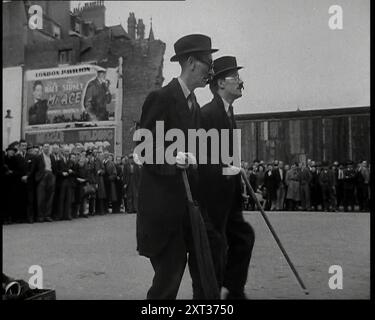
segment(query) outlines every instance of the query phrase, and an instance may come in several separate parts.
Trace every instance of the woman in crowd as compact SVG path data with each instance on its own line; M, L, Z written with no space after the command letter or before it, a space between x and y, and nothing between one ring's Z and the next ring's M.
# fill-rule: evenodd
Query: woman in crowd
M289 210L293 210L291 211L297 210L299 201L300 201L300 180L301 180L299 167L298 163L294 163L291 168L286 174L286 183L288 187L286 198L287 202L288 202L287 206Z

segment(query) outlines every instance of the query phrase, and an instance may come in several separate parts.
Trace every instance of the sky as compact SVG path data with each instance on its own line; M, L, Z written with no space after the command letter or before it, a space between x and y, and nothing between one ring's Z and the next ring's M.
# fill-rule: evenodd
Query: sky
M224 55L236 56L238 65L245 67L239 73L244 82L245 89L242 97L233 104L236 114L304 110L362 106L370 106L370 0L234 0L230 1L218 0L187 0L185 1L106 1L106 26L122 24L126 31L129 12L134 12L137 19L141 18L146 26L146 37L148 36L151 16L155 38L166 43L163 73L165 79L164 85L181 73L179 65L168 60L174 53L173 44L182 36L193 33L205 34L211 37L213 47L220 50L212 55L214 59ZM330 30L328 23L331 16L328 11L331 5L340 5L343 11L343 30ZM212 96L208 87L196 90L198 102L203 105L211 100ZM72 6L76 6L77 1L72 1Z

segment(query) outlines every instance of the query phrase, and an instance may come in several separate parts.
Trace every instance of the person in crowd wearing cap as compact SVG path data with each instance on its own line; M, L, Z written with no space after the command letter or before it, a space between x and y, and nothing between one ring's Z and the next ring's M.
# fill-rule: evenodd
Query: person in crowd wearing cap
M116 196L117 200L113 205L113 212L115 213L119 213L121 212L121 208L123 196L123 184L124 186L123 177L123 171L124 169L121 160L121 156L117 156L116 159L115 163L116 171L116 179L115 183L116 189Z
M55 181L55 193L53 203L52 212L52 216L55 221L58 210L58 200L60 192L60 185L61 187L60 179L58 179L58 170L60 159L60 148L57 144L53 144L51 147L51 157L53 160L55 164L55 172L54 172L56 180Z
M332 164L331 169L334 179L334 185L333 202L333 207L335 211L339 211L339 207L337 195L338 177L338 168L339 164L338 161L334 161Z
M77 156L76 149L74 146L70 151L68 161L69 184L71 191L71 215L72 219L74 218L78 218L79 200L79 196L77 176L78 163L79 157Z
M140 177L140 168L134 161L134 156L131 152L128 157L128 162L125 168L124 167L125 173L125 188L127 203L127 209L128 209L127 213L137 213L138 209L138 197Z
M219 164L211 164L210 144L208 146L207 165L200 165L200 177L203 203L202 207L207 213L206 224L219 288L224 286L229 290L227 299L246 299L244 288L246 282L255 236L253 229L244 219L242 209L241 177L239 173L232 175L223 175L223 169L233 169L232 163L223 163L221 159ZM224 56L214 60L214 75L210 85L210 89L213 95L213 100L201 108L202 117L201 122L205 130L215 129L219 130L226 129L230 131L229 152L233 155L233 131L236 127L232 105L234 101L242 96L243 82L239 76L238 72L242 67L237 65L236 57L231 56Z
M37 205L38 209L37 216L37 222L51 222L52 220L51 216L52 212L53 202L55 191L55 162L53 157L51 157L50 150L50 145L46 142L43 146L42 152L35 160L35 164L33 168L33 174L35 175L35 179L37 187Z
M356 173L353 166L353 162L352 161L348 161L346 167L344 171L344 176L343 181L344 179L343 187L344 195L344 199L343 203L345 212L349 210L348 209L350 206L350 210L354 211L355 201L355 197L354 193L355 191Z
M15 156L18 150L13 146L10 145L6 150L3 163L4 165L3 169L4 175L4 183L7 187L4 190L4 199L5 203L3 211L3 220L5 224L15 222L15 218L17 218L14 213L15 209L15 204L20 200L17 200L17 183L18 177L17 170L18 172L17 164L17 160Z
M310 185L310 194L311 206L311 210L315 210L317 211L320 203L319 201L321 192L319 182L319 176L316 169L316 165L312 163L310 165L310 172L311 176Z
M88 121L103 121L108 120L109 113L108 113L106 105L110 103L112 98L111 94L109 90L109 80L106 80L106 70L101 67L97 67L97 77L93 80L88 83L86 91L84 98L84 106L88 115Z
M28 112L28 124L31 125L35 125L44 124L48 123L47 110L48 112L48 104L46 99L43 99L44 88L43 83L39 80L38 80L34 82L33 87L33 105L29 107Z
M105 208L105 204L107 196L106 191L104 179L104 163L103 165L104 157L103 153L99 150L97 150L95 157L95 163L96 181L96 185L97 191L95 203L95 213L101 215L106 214Z
M103 177L105 186L106 194L107 196L104 205L105 212L109 213L109 208L112 207L112 213L115 213L113 209L113 204L117 202L116 186L115 184L117 177L116 167L113 161L113 157L107 150L105 151L104 152L104 158L103 163L104 169L104 173Z
M194 288L200 285L200 281L192 243L191 229L186 200L186 194L180 169L187 169L193 197L198 197L193 179L193 168L189 168L190 164L183 164L183 160L174 164L167 164L164 157L164 164L155 164L156 152L160 152L161 146L156 144L156 121L163 121L165 130L176 128L182 130L186 138L188 137L188 129L200 129L200 108L195 98L194 89L207 86L212 72L212 53L218 50L211 48L211 39L205 35L195 34L182 37L174 44L175 54L170 61L178 61L182 69L181 74L178 78L174 78L169 84L158 90L150 93L143 104L139 128L151 130L154 134L154 160L150 163L145 163L142 167L141 180L139 190L139 204L137 218L137 248L140 254L149 258L155 272L152 285L147 294L147 299L175 299L177 294L187 261L189 266ZM164 150L172 143L164 141ZM199 298L194 291L194 298Z
M323 203L323 210L327 212L328 211L335 211L334 208L334 204L333 193L335 192L334 187L334 175L332 171L329 167L328 161L323 161L322 164L322 169L319 174L319 182L321 190Z
M336 189L337 205L338 209L342 206L344 205L344 170L345 168L343 163L339 163L338 167L336 180L337 182Z
M88 150L86 153L87 160L87 164L88 178L87 177L88 183L93 187L91 188L95 191L88 197L89 211L89 215L94 215L95 213L95 205L97 189L97 173L95 169L95 155L94 150Z
M78 162L76 167L75 176L77 185L76 190L76 200L75 205L76 207L77 217L89 218L88 199L89 195L86 191L89 183L89 174L86 162L86 157L80 155L78 158Z
M302 162L301 175L301 204L302 210L307 211L305 210L310 211L311 209L311 198L310 200L311 194L310 186L311 178L312 178L311 173L309 169L304 162L303 164Z
M277 199L276 202L276 210L280 211L284 209L285 194L286 192L285 180L286 174L283 161L278 161L278 166L274 168L274 174L275 178Z
M364 160L359 163L359 167L356 174L357 175L356 180L357 197L358 199L359 210L363 212L364 211L368 211L369 209L369 190L370 172L368 168L367 161Z
M286 177L287 190L286 199L288 203L288 209L294 211L296 210L300 201L300 188L301 174L300 170L299 165L296 161L291 167L289 171L287 172Z
M123 176L122 180L123 184L123 193L122 191L123 199L124 211L127 212L129 211L127 205L126 187L125 183L127 178L126 179L127 171L127 166L129 161L128 156L123 156L121 160L122 161L123 171Z
M264 185L266 189L267 193L267 198L265 208L265 210L275 211L276 210L277 190L277 186L275 177L274 168L278 166L278 162L274 163L270 163L267 165L267 169L265 173L264 181Z
M56 154L56 183L59 187L58 191L55 196L57 199L57 209L55 213L55 220L72 220L71 206L72 208L72 189L70 175L72 174L68 171L71 170L69 166L69 160L70 150L68 146L64 146L61 154Z
M15 154L15 158L17 165L16 169L14 173L16 188L17 197L18 201L15 203L14 210L14 218L16 221L23 222L27 220L27 196L28 192L27 191L28 187L27 182L28 167L27 156L27 142L23 139L19 141L17 153Z

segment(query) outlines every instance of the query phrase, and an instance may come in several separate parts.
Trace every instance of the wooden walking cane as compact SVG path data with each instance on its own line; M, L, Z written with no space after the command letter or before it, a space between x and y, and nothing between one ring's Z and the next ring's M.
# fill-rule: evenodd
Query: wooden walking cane
M204 299L220 299L220 292L219 290L212 258L210 246L207 235L206 227L199 208L194 202L191 192L187 176L186 170L182 170L183 181L185 186L188 202L188 208L190 219L195 252L202 288L203 289Z
M245 172L241 169L241 174L252 197L259 209L269 229L285 258L288 264L296 278L303 291L307 296L309 293L298 273L290 259L283 246L272 226L267 216L264 211L263 207L260 204L247 178Z

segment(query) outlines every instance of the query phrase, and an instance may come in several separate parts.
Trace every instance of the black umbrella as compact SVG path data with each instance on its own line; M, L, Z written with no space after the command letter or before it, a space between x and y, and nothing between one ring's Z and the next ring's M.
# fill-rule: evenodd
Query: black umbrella
M191 192L187 176L186 170L182 170L183 181L185 186L188 202L188 208L190 219L194 246L199 273L204 296L204 299L220 299L220 293L216 277L209 243L205 224L201 214L200 207L194 203Z

